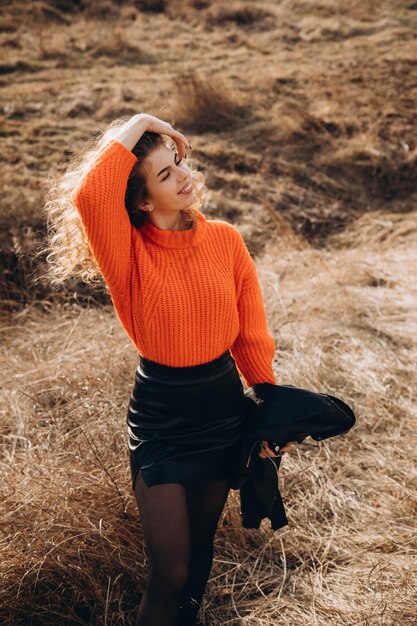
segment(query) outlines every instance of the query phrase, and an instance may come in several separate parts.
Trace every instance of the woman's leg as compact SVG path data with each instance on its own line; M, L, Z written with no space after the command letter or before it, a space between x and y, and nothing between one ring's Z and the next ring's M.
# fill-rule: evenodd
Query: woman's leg
M229 486L227 480L219 480L205 485L187 486L187 495L190 529L191 551L189 574L188 582L183 589L181 601L180 618L179 624L187 625L187 617L191 625L197 615L210 573L213 557L213 542L219 520L228 496Z
M188 578L190 551L190 542L186 487L180 484L162 484L148 487L139 472L135 484L135 494L140 516L148 560L148 581L142 597L137 616L136 626L176 626L181 598L181 593Z

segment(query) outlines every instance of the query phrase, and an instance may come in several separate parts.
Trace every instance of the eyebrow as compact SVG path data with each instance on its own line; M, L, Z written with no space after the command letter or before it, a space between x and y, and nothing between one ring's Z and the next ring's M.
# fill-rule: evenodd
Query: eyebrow
M170 165L166 167L161 170L157 175L158 178L164 171L169 170L171 166ZM176 154L178 153L174 153L174 162L175 164L175 160L178 155Z

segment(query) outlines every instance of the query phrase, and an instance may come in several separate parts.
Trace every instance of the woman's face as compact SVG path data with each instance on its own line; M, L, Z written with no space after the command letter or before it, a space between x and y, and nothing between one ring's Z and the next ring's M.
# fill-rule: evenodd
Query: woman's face
M176 213L180 210L186 208L194 202L196 198L194 190L191 183L191 172L183 158L180 162L178 158L177 153L165 146L160 146L151 152L146 158L148 202L152 205L154 211L171 214ZM190 193L181 192L183 188Z

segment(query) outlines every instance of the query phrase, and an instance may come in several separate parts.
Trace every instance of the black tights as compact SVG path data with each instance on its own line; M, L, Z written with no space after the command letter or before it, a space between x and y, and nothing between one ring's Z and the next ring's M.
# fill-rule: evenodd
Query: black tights
M135 485L135 494L140 516L148 560L148 581L142 597L137 616L136 626L177 626L177 624L193 624L206 587L213 559L213 542L218 522L228 496L229 488L227 480L218 480L205 485L187 486L176 483L155 485L148 488L139 472Z

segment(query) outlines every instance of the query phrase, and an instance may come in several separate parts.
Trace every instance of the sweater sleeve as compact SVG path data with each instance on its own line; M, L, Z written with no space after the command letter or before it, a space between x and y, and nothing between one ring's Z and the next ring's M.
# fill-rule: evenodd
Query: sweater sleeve
M86 172L73 196L73 200L79 212L91 251L110 290L124 292L128 284L130 273L130 254L132 225L125 207L125 196L128 177L137 159L133 153L117 140L112 140L109 144L105 145L90 169Z
M235 229L238 234L237 240L238 244L235 254L235 279L238 309L240 325L240 330L230 350L233 357L246 385L250 387L255 384L267 382L276 384L276 379L273 371L272 364L275 352L275 340L268 330L267 319L261 290L254 261L251 257L241 234Z

